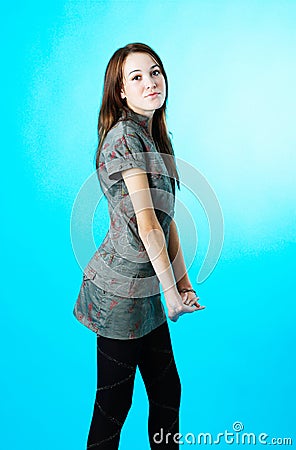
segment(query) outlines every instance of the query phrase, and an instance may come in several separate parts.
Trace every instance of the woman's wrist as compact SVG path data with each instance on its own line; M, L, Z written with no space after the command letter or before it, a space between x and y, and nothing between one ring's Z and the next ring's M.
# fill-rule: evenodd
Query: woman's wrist
M192 286L188 278L186 280L182 280L177 283L176 286L179 293L179 294L188 292L192 292L196 294L196 292Z
M168 295L166 296L178 295L179 292L177 287L178 286L174 285L169 288L165 290L163 290L165 296Z
M183 276L176 278L176 285L178 290L184 288L191 288L192 286L187 272L183 273Z
M192 286L190 282L188 281L184 282L178 282L176 285L178 291L180 292L180 290L185 289L192 289Z
M164 297L166 304L168 308L174 306L178 305L182 305L182 295L178 290L176 285L173 286L175 287L166 290L165 292L164 290Z
M190 288L183 288L178 290L179 294L180 293L192 292L196 294L196 292L192 287Z

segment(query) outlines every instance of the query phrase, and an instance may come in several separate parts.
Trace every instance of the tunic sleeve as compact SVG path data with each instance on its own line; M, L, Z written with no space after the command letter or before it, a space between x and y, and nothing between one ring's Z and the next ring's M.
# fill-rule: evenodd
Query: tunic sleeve
M103 145L103 150L105 157L105 164L108 175L111 180L118 180L122 178L121 171L130 168L137 167L147 171L147 159L145 149L139 137L133 133L125 134L115 137L111 141L107 142Z

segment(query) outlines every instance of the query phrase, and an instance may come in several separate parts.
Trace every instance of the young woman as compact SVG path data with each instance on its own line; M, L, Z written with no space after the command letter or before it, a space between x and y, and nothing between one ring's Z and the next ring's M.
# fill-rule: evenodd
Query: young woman
M181 387L173 353L167 319L160 295L160 283L163 290L168 316L175 323L182 314L203 309L187 275L176 226L173 219L175 202L175 181L180 188L173 150L167 130L165 117L168 88L166 73L158 55L147 45L136 43L118 49L111 58L106 69L103 95L98 124L99 142L96 157L96 167L100 184L107 199L110 217L110 227L102 243L85 268L81 288L73 311L76 318L97 334L97 388L92 419L87 442L87 449L118 449L121 429L131 406L135 373L138 366L143 379L149 400L148 434L151 449L178 449L179 415Z

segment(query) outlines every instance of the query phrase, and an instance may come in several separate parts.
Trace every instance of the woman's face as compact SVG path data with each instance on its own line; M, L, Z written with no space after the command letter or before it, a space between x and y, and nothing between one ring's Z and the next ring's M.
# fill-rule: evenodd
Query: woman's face
M155 60L147 53L138 53L130 53L125 60L123 68L123 86L121 92L121 97L126 99L128 107L137 113L144 115L148 117L152 117L155 110L161 107L165 101L166 93L166 87L165 80L160 68Z

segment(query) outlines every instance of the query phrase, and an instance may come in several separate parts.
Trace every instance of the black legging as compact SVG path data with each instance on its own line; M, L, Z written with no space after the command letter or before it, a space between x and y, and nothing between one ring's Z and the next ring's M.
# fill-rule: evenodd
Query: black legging
M92 419L87 442L87 450L113 450L118 449L121 430L132 403L134 381L137 365L143 378L149 401L149 413L148 426L149 440L151 449L159 449L174 450L180 447L174 435L179 432L179 413L181 394L181 385L174 358L168 325L166 322L143 337L125 340L97 336L97 388ZM152 436L157 433L155 441Z

